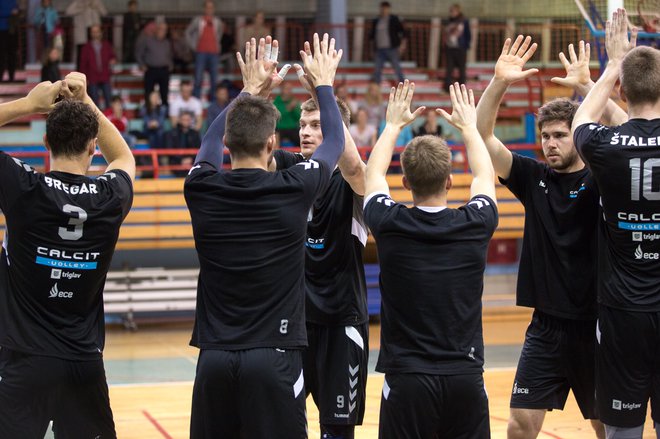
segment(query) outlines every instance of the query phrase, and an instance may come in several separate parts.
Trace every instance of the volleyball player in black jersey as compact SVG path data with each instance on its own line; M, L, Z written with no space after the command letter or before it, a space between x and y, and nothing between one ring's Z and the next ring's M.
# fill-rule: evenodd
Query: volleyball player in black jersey
M184 187L184 192L191 215L195 244L200 260L200 269L195 324L191 344L201 348L193 393L191 438L241 437L306 438L305 397L301 350L307 345L304 311L304 246L308 213L314 201L327 185L344 146L341 118L333 95L332 84L341 53L334 50L334 42L325 35L322 41L314 35L314 55L303 54L305 68L318 96L323 127L324 141L310 159L283 171L268 172L275 140L276 109L265 97L274 85L275 64L266 59L264 39L260 40L258 54L254 40L247 44L245 61L239 58L245 88L241 96L211 124ZM231 156L231 171L221 171L223 143L227 145Z
M606 26L606 46L608 62L605 70L580 107L572 124L575 143L598 183L602 201L601 233L599 237L598 291L599 301L596 389L601 419L606 426L607 438L642 438L649 397L657 436L660 437L660 177L660 50L648 47L635 47L636 29L628 39L628 23L625 10L618 9ZM617 126L609 127L598 123L604 106L618 79L620 82L620 96L627 103L628 121Z
M456 84L449 88L454 112L451 116L442 110L442 115L462 132L473 177L468 203L456 209L447 207L447 192L451 187L451 154L444 140L430 135L418 137L409 143L402 155L403 183L412 192L414 207L410 208L390 198L386 175L399 131L424 111L423 106L411 114L410 109L414 86L407 81L391 92L386 118L386 125L368 161L365 206L365 219L376 240L381 271L381 346L376 370L386 373L381 400L379 438L430 438L477 439L490 437L488 403L483 380L482 293L488 243L498 223L493 169L484 144L476 129L476 112L472 91Z
M25 98L0 105L0 126L18 117L36 113L48 113L44 143L50 154L51 170L44 174L0 151L0 203L6 222L0 266L0 429L1 438L43 438L51 419L57 437L74 438L116 438L102 358L104 346L104 318L102 292L121 224L131 207L135 164L132 154L120 134L87 96L85 75L73 72L62 82L38 84ZM100 177L86 177L97 143L109 165ZM55 100L62 95L68 99L54 105Z

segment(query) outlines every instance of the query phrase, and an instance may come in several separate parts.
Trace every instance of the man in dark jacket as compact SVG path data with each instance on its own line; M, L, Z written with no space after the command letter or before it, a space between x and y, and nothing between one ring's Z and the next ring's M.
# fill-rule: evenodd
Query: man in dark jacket
M449 10L449 19L444 28L445 32L446 76L445 75L444 89L448 91L450 85L454 82L453 73L454 69L459 69L459 76L458 81L461 85L466 83L466 55L471 43L471 34L469 22L462 13L460 4L453 4Z
M193 115L189 112L183 112L180 117L177 126L165 133L164 144L164 148L169 149L185 149L198 148L201 143L199 132L192 128L192 121ZM187 175L189 169L192 165L193 157L191 156L174 155L169 157L169 164L177 168L172 170L172 174L181 177Z
M391 6L389 2L385 1L380 3L380 13L379 17L373 20L373 25L371 30L370 39L374 42L376 63L374 75L374 81L380 84L382 69L385 61L389 61L395 71L399 82L404 82L404 76L400 66L399 54L405 47L405 32L401 20L395 15L390 14Z

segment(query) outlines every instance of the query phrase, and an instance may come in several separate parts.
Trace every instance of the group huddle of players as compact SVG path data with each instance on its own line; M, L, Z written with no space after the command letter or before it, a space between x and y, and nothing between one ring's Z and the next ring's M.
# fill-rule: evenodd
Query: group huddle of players
M606 27L607 67L596 84L590 80L588 43L559 56L568 74L552 80L586 96L581 105L566 99L553 100L539 109L538 121L546 163L512 153L493 135L499 106L510 85L538 72L524 67L537 49L529 37L506 41L491 81L478 103L464 84L450 86L452 113L435 110L462 133L473 179L468 203L456 209L447 207L447 192L451 187L451 152L442 138L429 135L413 139L401 156L404 187L412 191L414 208L391 199L386 176L399 132L425 110L411 110L415 84L406 81L391 89L384 129L365 165L348 131L348 109L333 93L334 76L342 54L327 35L305 44L295 71L311 98L302 104L300 154L275 150L278 112L267 97L283 80L289 65L277 71L278 42L270 38L247 42L244 55L236 54L245 86L240 96L211 123L183 187L200 263L196 312L191 344L200 349L192 398L191 438L307 438L305 401L310 392L319 409L322 439L352 439L364 415L369 345L363 254L368 229L376 240L381 274L381 343L376 370L385 373L380 407L379 438L490 438L488 400L483 381L484 356L481 302L487 247L498 222L495 176L512 191L525 207L525 225L517 291L517 304L534 308L513 386L508 438L536 438L547 410L562 409L571 388L585 418L591 420L598 437L641 438L649 398L657 431L660 420L660 214L660 71L660 51L636 45L636 30L628 37L625 10L617 10ZM26 97L0 105L0 125L30 113L48 113L45 144L51 154L51 171L44 175L0 151L0 204L7 223L0 266L0 438L42 438L51 421L57 438L116 438L102 358L104 340L102 289L122 221L131 208L135 161L122 137L87 96L85 75L71 73L63 82L38 84ZM85 176L97 143L109 165L97 179ZM609 98L618 79L627 113ZM231 171L222 170L224 146L231 155Z

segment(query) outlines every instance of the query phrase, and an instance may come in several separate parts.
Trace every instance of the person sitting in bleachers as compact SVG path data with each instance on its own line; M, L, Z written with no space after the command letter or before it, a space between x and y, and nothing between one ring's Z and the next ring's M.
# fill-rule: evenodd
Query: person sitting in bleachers
M207 109L207 125L208 127L222 111L228 106L231 101L229 94L229 90L225 84L221 83L216 87L215 94L215 101L210 104Z
M360 107L355 115L356 122L352 124L349 129L350 133L358 147L371 146L375 145L377 136L377 127L368 123L368 114L365 108Z
M185 111L178 117L178 124L170 130L165 133L164 140L164 148L169 149L181 149L198 148L201 143L200 132L193 128L193 113ZM187 173L193 162L194 156L171 155L173 156L166 157L170 165L179 166L183 168L172 170L172 174L179 177L184 177ZM163 166L168 163L162 162Z
M41 82L46 81L55 82L61 79L61 74L59 66L60 56L60 51L55 47L50 47L44 54L42 66L41 71Z
M192 123L196 131L200 131L203 123L202 115L203 111L202 102L192 94L193 86L189 80L182 80L180 86L180 95L175 97L170 103L169 108L169 114L171 126L175 128L179 122L179 118L183 112L189 112L192 116Z
M140 110L140 116L143 121L143 136L148 139L149 147L153 149L159 149L163 147L163 139L165 131L165 124L167 116L167 107L163 106L161 102L159 92L154 90L148 96L144 106Z
M121 134L124 140L132 150L135 147L136 139L133 135L128 132L129 124L128 119L124 112L123 102L121 96L114 96L111 100L110 106L104 111L104 115L109 119Z

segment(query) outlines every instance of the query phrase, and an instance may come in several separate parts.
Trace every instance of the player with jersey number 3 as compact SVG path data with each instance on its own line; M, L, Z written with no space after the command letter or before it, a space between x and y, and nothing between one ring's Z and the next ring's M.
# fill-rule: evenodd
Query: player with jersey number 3
M43 438L51 419L56 438L116 438L102 357L104 346L104 317L102 293L121 224L132 204L135 161L120 133L87 96L85 75L73 72L62 82L39 84L24 98L0 105L0 126L18 117L36 113L48 113L44 143L50 154L51 170L44 174L0 151L0 205L7 221L0 263L0 434L2 438ZM108 165L104 174L95 178L86 176L97 142ZM54 105L58 96L67 98Z
M376 370L385 373L381 402L379 434L380 439L395 439L443 437L458 439L482 439L490 437L488 402L483 379L484 352L482 330L482 296L487 247L498 222L493 169L488 153L476 127L476 111L472 91L456 84L449 88L454 112L450 115L440 109L440 114L462 132L473 177L470 201L458 208L447 208L447 192L451 187L451 153L443 139L430 135L417 137L407 145L402 155L403 187L412 191L414 207L410 208L391 199L386 176L396 139L403 127L411 123L425 108L409 111L415 86L407 81L391 91L386 117L386 126L371 154L367 167L365 218L376 240L381 271L380 284L382 298L381 319L381 346Z

